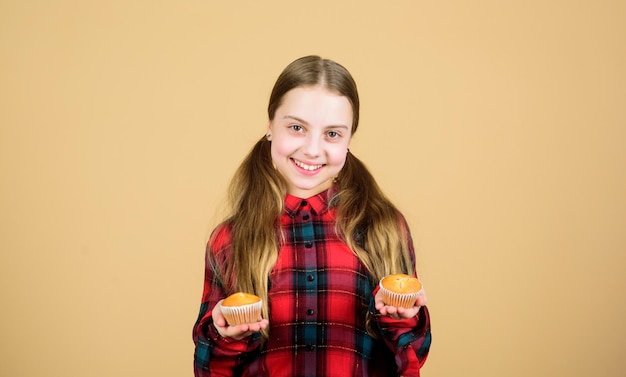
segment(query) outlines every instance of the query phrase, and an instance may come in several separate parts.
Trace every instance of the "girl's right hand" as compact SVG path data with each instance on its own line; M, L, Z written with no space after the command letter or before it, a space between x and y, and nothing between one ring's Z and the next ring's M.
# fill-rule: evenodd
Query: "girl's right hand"
M257 322L232 326L228 325L221 311L221 302L224 300L220 300L213 309L212 313L213 323L219 334L224 338L228 337L236 340L240 340L264 329L268 326L269 322L267 319L262 319Z
M395 319L406 319L414 317L419 313L421 307L426 305L427 300L425 292L422 292L418 297L413 307L411 308L396 307L387 305L383 302L382 294L379 289L375 296L375 307L381 315L389 316Z

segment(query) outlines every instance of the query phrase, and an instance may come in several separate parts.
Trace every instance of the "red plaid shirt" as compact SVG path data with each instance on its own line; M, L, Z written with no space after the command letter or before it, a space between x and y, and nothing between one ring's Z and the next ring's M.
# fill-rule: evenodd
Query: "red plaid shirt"
M417 376L428 354L431 339L429 314L426 307L422 307L417 317L401 320L380 316L374 308L374 296L377 284L348 247L334 232L335 210L327 206L327 191L305 200L287 194L282 221L282 229L286 238L279 252L277 263L271 273L269 294L270 332L268 341L261 347L259 334L240 340L222 338L212 324L211 310L218 301L226 297L225 291L215 279L211 268L206 267L201 309L192 334L195 343L194 368L196 377L219 376L389 376L394 375ZM228 227L220 227L207 248L207 253L227 252L230 236ZM366 314L372 312L377 338L370 336L366 330ZM227 255L218 259L229 260Z

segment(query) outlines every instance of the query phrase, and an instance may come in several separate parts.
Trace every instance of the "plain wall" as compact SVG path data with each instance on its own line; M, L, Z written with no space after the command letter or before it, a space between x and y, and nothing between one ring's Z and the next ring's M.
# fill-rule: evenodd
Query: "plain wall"
M428 293L434 339L423 376L507 377L526 376L623 376L623 354L626 347L626 271L626 3L622 1L366 1L268 2L20 0L0 2L0 342L0 376L191 376L193 353L191 330L200 306L205 242L212 227L219 221L227 182L250 146L265 132L267 99L275 79L285 65L301 55L318 54L344 63L357 80L362 100L361 126L350 149L372 169L380 184L409 220L417 249L419 273Z

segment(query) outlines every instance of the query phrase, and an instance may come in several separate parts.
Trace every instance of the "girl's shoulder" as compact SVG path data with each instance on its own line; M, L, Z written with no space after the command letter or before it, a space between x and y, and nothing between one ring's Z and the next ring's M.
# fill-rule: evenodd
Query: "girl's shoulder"
M225 251L228 250L232 240L232 226L228 222L224 222L215 227L215 228L212 232L207 244L207 249L211 251L212 254L224 254Z

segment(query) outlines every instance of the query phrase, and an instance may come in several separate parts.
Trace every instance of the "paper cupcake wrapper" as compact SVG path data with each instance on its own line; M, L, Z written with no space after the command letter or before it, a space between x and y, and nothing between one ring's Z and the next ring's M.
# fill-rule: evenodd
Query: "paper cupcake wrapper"
M382 297L383 301L386 305L393 306L397 307L410 308L414 307L416 302L419 295L423 293L423 286L418 292L412 293L397 293L387 289L379 283L380 290Z
M254 303L245 305L235 306L221 306L221 311L229 325L237 325L242 324L253 323L258 322L261 316L262 301Z

